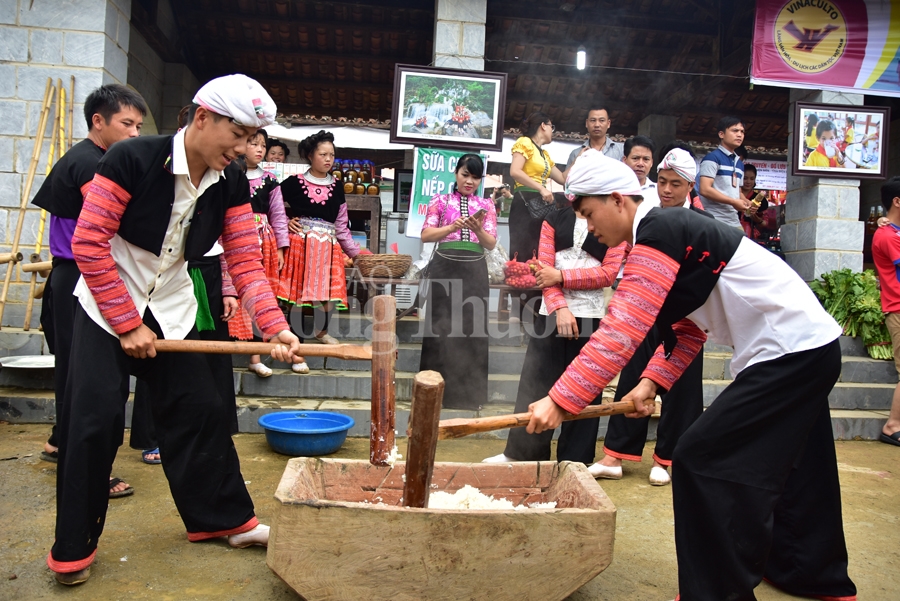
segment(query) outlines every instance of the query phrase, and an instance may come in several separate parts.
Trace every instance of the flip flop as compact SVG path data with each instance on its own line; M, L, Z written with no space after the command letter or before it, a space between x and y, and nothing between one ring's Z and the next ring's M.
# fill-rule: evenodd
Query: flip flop
M110 478L109 484L110 490L109 494L109 498L113 499L132 495L134 493L134 489L132 486L128 485L126 489L116 492L112 490L119 484L124 482L121 478Z
M149 464L160 464L162 463L161 459L147 459L151 455L159 455L159 448L154 449L146 450L142 451L142 462Z
M45 451L41 451L40 459L45 461L54 463L58 463L58 451L49 452Z
M885 434L882 432L879 439L881 442L897 446L900 446L900 430L890 435Z

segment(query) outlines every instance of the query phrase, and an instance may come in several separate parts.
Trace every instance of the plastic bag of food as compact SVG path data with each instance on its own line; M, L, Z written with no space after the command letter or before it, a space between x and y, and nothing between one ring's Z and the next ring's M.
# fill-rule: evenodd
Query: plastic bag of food
M509 258L507 252L498 241L494 248L486 253L486 260L490 284L502 284L505 280L505 274L504 267Z

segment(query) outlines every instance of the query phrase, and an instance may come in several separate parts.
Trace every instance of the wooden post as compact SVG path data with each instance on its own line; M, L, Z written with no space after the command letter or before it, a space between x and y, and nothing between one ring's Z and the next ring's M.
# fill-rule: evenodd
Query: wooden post
M267 342L221 341L193 340L166 340L158 339L153 343L157 352L196 353L219 354L269 355L277 343ZM362 345L341 344L335 345L311 344L300 344L300 355L305 356L314 356L338 358L348 360L372 360L372 352L370 348Z
M388 295L379 295L373 299L372 352L372 404L370 444L370 462L374 465L387 466L395 441L395 384L394 377L396 342L396 299Z
M444 381L440 373L433 371L424 371L417 373L414 379L406 463L405 478L402 505L408 507L426 508L428 503L438 435L438 427L444 390Z
M17 253L25 216L25 211L30 198L30 194L39 161L48 117L52 100L52 78L48 78L46 86L41 115L39 120L38 129L21 201L17 224L12 243L11 253L15 255ZM8 264L3 286L0 292L0 328L2 328L2 319L5 309L9 287L13 270L12 266Z

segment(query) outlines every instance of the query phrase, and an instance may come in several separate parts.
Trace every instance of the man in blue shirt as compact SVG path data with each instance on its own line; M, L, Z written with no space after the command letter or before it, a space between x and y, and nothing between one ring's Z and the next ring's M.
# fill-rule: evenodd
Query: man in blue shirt
M720 145L702 160L698 174L700 185L699 191L704 209L716 219L727 225L741 229L738 212L750 208L750 202L739 193L743 178L743 162L735 151L744 141L744 127L737 117L726 116L720 120L717 129Z

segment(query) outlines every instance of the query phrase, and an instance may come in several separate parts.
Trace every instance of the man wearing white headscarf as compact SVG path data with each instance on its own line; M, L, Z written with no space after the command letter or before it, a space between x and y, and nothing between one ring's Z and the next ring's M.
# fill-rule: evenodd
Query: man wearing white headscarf
M623 368L655 324L663 341L634 389L621 400L635 403L635 418L649 415L651 407L643 402L672 387L698 353L707 337L735 348L730 368L735 379L679 439L674 451L672 481L680 596L686 601L754 598L753 590L764 578L793 596L856 601L856 588L847 573L848 557L843 533L839 480L827 398L840 372L840 326L826 313L804 281L781 260L727 225L688 210L642 209L636 181L610 165L608 158L585 154L574 164L567 187L577 195L573 205L588 221L590 231L608 247L627 242L634 245L625 262L623 278L598 329L545 398L532 404L529 434L557 428L566 414L579 414Z
M197 304L185 262L202 257L220 237L234 286L264 336L280 343L271 354L281 362L298 358L299 340L291 333L264 275L246 177L232 161L244 152L248 135L275 120L275 104L259 83L239 74L211 80L195 96L196 111L190 125L173 136L147 136L116 143L100 160L71 240L74 257L82 275L74 291L79 303L74 318L74 338L65 396L69 410L60 417L60 429L67 443L59 448L56 538L47 560L59 583L72 585L87 581L107 512L108 475L121 441L130 374L148 383L153 401L153 415L172 495L191 542L226 536L234 548L268 543L268 527L257 522L209 365L201 354L156 354L155 339L198 339L195 318Z
M661 162L657 167L658 191L661 206L668 208L676 206L687 208L694 207L698 210L703 210L699 200L696 205L691 203L690 192L696 179L697 167L692 154L682 148L676 147L666 152Z

